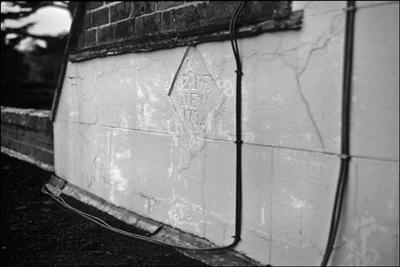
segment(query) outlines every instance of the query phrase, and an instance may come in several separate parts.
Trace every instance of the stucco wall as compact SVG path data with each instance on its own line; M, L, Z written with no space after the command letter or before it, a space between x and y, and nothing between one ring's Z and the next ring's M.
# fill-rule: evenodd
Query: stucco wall
M210 240L220 245L231 243L234 232L235 176L235 64L229 42L214 42L147 53L135 53L95 59L76 63L69 63L54 128L55 142L55 169L58 176L112 203ZM325 247L339 169L340 134L345 2L293 2L294 9L304 9L304 23L301 31L268 33L238 41L243 65L243 197L243 238L236 249L264 264L281 265L315 265L320 263ZM356 17L351 137L352 160L344 214L332 260L333 264L376 265L398 265L399 133L398 2L360 2Z

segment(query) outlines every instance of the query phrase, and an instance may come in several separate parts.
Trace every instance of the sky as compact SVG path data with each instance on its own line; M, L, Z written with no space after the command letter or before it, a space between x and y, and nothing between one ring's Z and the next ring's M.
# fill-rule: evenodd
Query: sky
M28 17L17 20L10 20L8 19L4 21L4 26L9 27L15 27L23 25L29 22L35 22L35 24L27 31L32 34L43 35L50 35L55 36L64 33L68 32L70 27L71 21L71 16L68 10L61 8L48 6L41 8L37 11ZM2 13L5 12L10 11L14 12L19 11L19 7L11 7L8 2L1 2L1 7ZM26 46L32 45L32 40L25 38L29 40L22 41L18 49L20 50L24 50ZM37 43L41 46L45 46L45 42Z

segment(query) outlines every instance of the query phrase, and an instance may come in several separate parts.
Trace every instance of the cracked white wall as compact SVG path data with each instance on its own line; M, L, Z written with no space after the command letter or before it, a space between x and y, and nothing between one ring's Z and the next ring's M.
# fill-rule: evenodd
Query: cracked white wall
M68 65L55 128L55 168L58 175L76 185L112 203L203 237L221 245L230 243L234 232L235 178L235 63L229 42L215 42L188 48L178 48L147 53L135 53L96 59ZM268 33L239 40L239 48L243 64L243 183L244 197L243 239L236 249L265 264L280 265L315 265L320 263L325 247L339 168L341 103L345 2L295 2L292 7L304 10L304 22L301 31ZM342 229L338 235L338 248L333 254L333 263L363 265L398 264L398 148L398 2L360 2L356 15L356 23L351 151L355 156L352 161Z

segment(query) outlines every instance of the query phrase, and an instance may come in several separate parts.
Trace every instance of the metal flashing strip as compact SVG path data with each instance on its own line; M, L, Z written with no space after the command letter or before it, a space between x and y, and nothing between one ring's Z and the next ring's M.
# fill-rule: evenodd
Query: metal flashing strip
M161 223L120 207L118 207L80 188L52 174L52 176L45 187L54 194L59 196L63 194L70 197L74 198L82 203L95 208L127 224L151 234L153 239L178 245L187 245L201 248L215 246L213 243L203 238L187 233L168 225ZM211 266L261 266L261 264L236 251L229 249L222 251L193 251L176 249L181 253Z
M103 212L104 212L126 223L134 226L139 229L147 232L151 234L155 233L162 225L162 223L157 222L125 209L114 205L101 198L86 191L54 175L53 174L46 186L49 189L56 189L56 191L60 191L60 194L64 194L74 198L85 204L92 206Z

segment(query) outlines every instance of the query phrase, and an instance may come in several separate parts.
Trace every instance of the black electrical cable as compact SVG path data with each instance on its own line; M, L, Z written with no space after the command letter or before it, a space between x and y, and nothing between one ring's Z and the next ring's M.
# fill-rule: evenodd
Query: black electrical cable
M245 1L242 1L236 11L231 21L230 26L230 37L232 49L235 57L236 65L237 69L236 70L236 205L235 232L234 241L230 246L233 247L240 242L241 236L242 212L242 135L241 127L242 109L242 74L242 67L239 52L236 35L236 22L239 15L245 5Z
M345 190L348 178L349 164L351 158L350 153L350 122L351 100L351 86L353 58L354 27L356 6L354 1L347 1L346 24L345 29L346 27L344 50L344 63L343 80L342 111L341 118L342 122L341 135L341 157L339 178L336 192L334 205L331 219L330 228L327 244L324 256L322 261L321 266L325 266L328 264L331 253L334 247L335 239L339 226L340 218Z
M145 236L124 231L120 229L112 227L102 220L92 215L86 213L75 208L70 205L63 199L59 196L55 196L52 192L45 187L42 188L42 192L49 195L59 203L86 218L108 229L124 235L153 243L178 249L198 251L216 251L228 249L235 247L241 241L242 209L242 158L241 147L242 143L241 136L241 100L242 68L237 41L236 30L236 24L239 16L245 5L245 1L242 1L238 6L234 13L229 25L230 33L230 39L235 59L237 69L236 70L236 141L235 141L237 150L236 153L236 196L235 219L235 233L233 242L227 246L206 248L194 248L170 244ZM80 10L78 6L75 12L74 18L79 15L78 12L82 12L83 8L82 6ZM53 110L53 122L55 115L55 110ZM59 99L55 99L56 106ZM61 77L59 81L59 86L63 85L60 83ZM71 26L71 31L75 27ZM65 75L65 68L63 75Z

